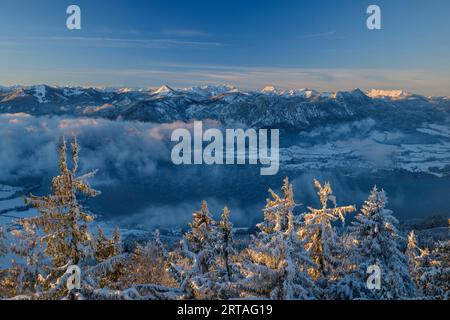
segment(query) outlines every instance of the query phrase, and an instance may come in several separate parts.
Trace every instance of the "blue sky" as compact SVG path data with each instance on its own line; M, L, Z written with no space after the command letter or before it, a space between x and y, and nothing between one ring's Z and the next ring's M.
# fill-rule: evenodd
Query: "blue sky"
M448 21L450 0L392 0L388 1L342 0L338 1L228 0L155 1L149 0L110 1L102 0L40 0L0 0L0 85L45 83L56 85L155 87L163 83L176 87L204 84L226 83L245 88L255 88L270 84L281 88L296 87L312 87L321 90L333 90L355 88L398 88L426 94L450 95L450 25ZM378 4L382 11L382 30L372 32L366 28L366 10L369 4ZM66 30L66 7L71 4L80 5L82 12L82 30Z

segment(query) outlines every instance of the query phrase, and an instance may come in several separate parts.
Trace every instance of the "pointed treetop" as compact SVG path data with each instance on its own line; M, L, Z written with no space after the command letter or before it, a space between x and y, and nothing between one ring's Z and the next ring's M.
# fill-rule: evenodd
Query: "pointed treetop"
M230 211L228 207L226 207L228 206L224 207L222 214L222 221L228 221L229 219Z
M322 185L318 180L314 179L314 184L318 191L317 193L319 197L323 209L327 208L327 203L330 199L334 203L336 202L333 193L331 186L332 185L328 182L327 181L323 187Z
M380 192L377 187L378 186L374 186L368 198L364 203L363 207L361 210L364 215L368 216L382 212L386 207L388 200L385 191L382 189Z
M411 230L409 234L408 235L408 247L414 248L417 247L417 242L416 237L414 231L415 230Z

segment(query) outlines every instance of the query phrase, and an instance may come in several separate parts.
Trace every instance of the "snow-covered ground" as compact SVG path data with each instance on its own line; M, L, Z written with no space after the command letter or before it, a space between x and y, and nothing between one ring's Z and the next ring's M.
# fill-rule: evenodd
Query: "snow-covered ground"
M3 185L0 184L0 200L8 198L20 191L20 188Z
M0 225L5 232L5 236L7 236L7 241L9 244L12 240L9 231L15 227L14 221L17 219L33 216L37 213L34 209L26 208L23 198L20 196L25 193L25 190L17 187L13 187L5 185L0 184ZM8 255L0 259L0 267L2 266L9 265L10 261L12 257Z
M283 164L283 169L297 171L312 169L341 168L372 168L388 170L402 169L411 172L431 174L440 177L446 175L443 171L450 165L450 143L430 144L404 144L397 146L380 146L379 150L385 154L385 161L381 161L375 157L370 157L371 151L375 156L377 144L374 142L368 142L355 148L351 141L343 141L334 143L328 143L306 147L294 146L280 150L280 159Z
M422 139L433 139L433 142L422 143L408 142L401 138L402 134L397 134L390 132L372 132L369 136L362 138L351 138L321 143L307 143L280 149L280 160L282 164L282 168L286 170L297 171L316 169L342 168L377 169L392 171L393 170L404 170L414 173L425 173L439 177L448 176L450 172L450 127L430 124L425 127L416 129Z
M25 190L17 187L13 187L0 184L0 225L4 228L8 230L14 224L14 220L18 219L32 216L36 214L35 210L31 208L27 208L24 201L23 196L26 193Z
M44 85L41 85L33 87L35 93L34 94L39 103L45 103L47 102L46 95L46 88Z

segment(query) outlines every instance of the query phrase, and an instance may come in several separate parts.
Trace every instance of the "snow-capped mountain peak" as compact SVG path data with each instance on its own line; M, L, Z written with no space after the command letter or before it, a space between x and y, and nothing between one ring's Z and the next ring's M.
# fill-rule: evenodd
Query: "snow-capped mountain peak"
M287 96L294 96L301 97L310 98L319 94L319 92L313 89L305 88L301 88L303 89L291 89L284 92L284 95Z
M450 111L450 100L443 98L427 98L419 95L406 93L402 91L369 91L367 95L359 89L334 92L318 92L312 89L297 89L278 91L274 86L269 86L260 91L248 90L241 91L231 86L215 85L178 89L173 89L166 85L154 90L122 90L118 88L114 90L101 90L94 88L66 87L52 87L41 85L32 87L8 88L0 92L0 113L25 113L38 116L49 115L67 115L100 117L161 123L176 121L190 121L194 119L209 119L227 123L241 123L255 127L272 126L295 128L305 128L329 121L341 121L360 120L365 118L380 119L384 126L392 125L391 120L398 126L399 119L409 119L401 124L410 126L412 119L417 119L417 123L422 123L425 114L427 118L446 119Z
M167 85L163 85L152 93L159 95L166 95L171 94L175 92L176 91Z
M367 97L367 96L361 89L357 88L354 89L349 92L354 96L359 97Z
M267 85L269 86L265 86L261 91L262 93L271 94L277 94L279 93L277 89L275 89L277 88L271 85Z
M412 96L412 94L408 92L401 90L384 90L372 89L367 92L367 96L371 97L372 98L384 98L397 99L406 98Z
M334 98L339 99L350 99L362 101L363 101L369 98L368 97L364 92L357 88L350 91L339 91L335 93Z
M185 93L199 95L205 97L212 96L216 96L221 94L230 93L234 93L239 91L236 87L229 85L223 84L225 85L210 85L196 86L182 89Z
M131 88L125 87L121 88L120 88L116 90L119 93L129 93L135 91Z

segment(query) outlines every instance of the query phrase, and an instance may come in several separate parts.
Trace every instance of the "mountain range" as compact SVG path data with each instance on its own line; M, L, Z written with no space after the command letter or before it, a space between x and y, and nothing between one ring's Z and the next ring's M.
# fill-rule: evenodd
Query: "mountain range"
M450 97L429 97L398 90L370 90L366 92L356 89L350 91L324 92L308 89L279 90L271 85L260 90L240 90L232 86L225 85L215 86L203 86L181 89L174 89L166 85L150 90L124 88L110 89L71 87L53 87L45 85L30 86L0 87L0 113L24 113L36 116L62 116L104 118L114 120L118 119L160 123L212 119L227 125L240 124L253 127L275 127L291 129L305 129L326 123L353 121L368 118L380 121L383 125L405 129L417 127L426 122L439 122L448 118L450 114Z

